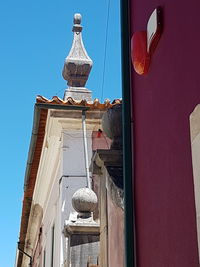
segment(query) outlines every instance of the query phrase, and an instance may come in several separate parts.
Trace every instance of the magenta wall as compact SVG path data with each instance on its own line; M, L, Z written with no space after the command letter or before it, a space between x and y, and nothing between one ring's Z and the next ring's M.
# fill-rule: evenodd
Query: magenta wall
M134 130L134 152L135 198L136 220L136 239L138 267L198 267L198 255L195 210L191 154L190 143L189 115L200 101L200 17L199 13L200 7L200 1L166 0L161 1L145 0L131 0L131 35L136 31L145 30L149 16L156 6L163 6L164 27L162 36L153 56L149 72L147 76L139 76L132 70L132 95Z

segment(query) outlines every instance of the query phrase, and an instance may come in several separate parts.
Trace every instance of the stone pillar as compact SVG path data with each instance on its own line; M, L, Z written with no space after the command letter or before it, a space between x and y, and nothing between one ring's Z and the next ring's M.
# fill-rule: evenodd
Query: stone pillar
M91 189L86 188L82 188L75 192L72 198L72 202L74 209L78 212L76 220L67 221L67 222L64 228L64 234L68 240L68 256L67 267L85 267L98 264L99 246L99 233L100 227L98 223L93 220L93 216L92 212L95 208L97 203L97 198L95 194Z

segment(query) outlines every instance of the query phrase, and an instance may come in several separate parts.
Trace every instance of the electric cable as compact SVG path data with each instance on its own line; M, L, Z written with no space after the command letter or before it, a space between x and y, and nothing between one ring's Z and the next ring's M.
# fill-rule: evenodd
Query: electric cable
M104 87L105 73L106 57L107 52L107 48L108 32L109 19L110 11L110 0L108 0L107 18L106 27L106 35L105 39L104 54L103 69L102 82L101 97L101 103L103 100L103 95Z

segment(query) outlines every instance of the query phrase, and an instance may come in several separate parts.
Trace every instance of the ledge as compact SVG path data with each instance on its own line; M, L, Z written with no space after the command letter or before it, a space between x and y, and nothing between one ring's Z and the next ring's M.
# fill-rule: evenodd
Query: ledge
M84 234L91 235L99 235L100 233L100 224L97 223L93 221L91 222L85 222L87 223L81 222L71 222L66 225L65 225L63 233L64 233L65 237L67 237L75 234L78 235L86 235Z

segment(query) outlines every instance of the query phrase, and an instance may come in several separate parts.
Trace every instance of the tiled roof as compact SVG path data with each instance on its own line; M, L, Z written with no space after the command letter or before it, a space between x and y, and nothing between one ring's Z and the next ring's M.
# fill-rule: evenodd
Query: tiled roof
M65 101L62 99L56 96L53 96L52 99L48 99L42 96L38 95L36 99L36 103L45 104L52 104L70 106L84 106L89 107L90 110L100 109L101 110L105 110L117 104L121 104L122 102L122 100L120 99L116 99L112 102L108 99L105 100L104 103L100 103L99 99L97 99L97 98L92 101L81 100L79 101L72 99L74 98L68 97Z

